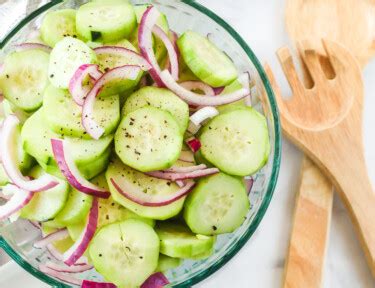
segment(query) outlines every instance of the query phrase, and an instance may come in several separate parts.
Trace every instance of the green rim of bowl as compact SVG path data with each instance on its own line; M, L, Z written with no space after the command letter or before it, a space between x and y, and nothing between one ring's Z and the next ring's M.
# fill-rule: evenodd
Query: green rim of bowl
M267 94L271 108L275 134L275 141L273 165L271 174L271 178L264 198L259 210L250 226L234 246L228 252L228 253L207 269L175 287L190 287L207 278L227 263L231 258L235 256L251 237L259 225L265 214L272 198L274 190L276 185L279 172L281 157L281 130L278 110L273 92L270 83L262 66L253 52L242 38L227 22L207 8L192 0L182 0L182 2L189 5L209 17L214 21L221 26L235 39L245 52L254 65L261 78ZM52 278L36 269L27 262L6 242L4 238L0 236L0 245L10 257L24 269L39 279L54 287L71 287ZM4 39L0 45L1 50L9 40L21 29L32 20L55 5L63 2L63 0L54 0L34 11L19 23Z

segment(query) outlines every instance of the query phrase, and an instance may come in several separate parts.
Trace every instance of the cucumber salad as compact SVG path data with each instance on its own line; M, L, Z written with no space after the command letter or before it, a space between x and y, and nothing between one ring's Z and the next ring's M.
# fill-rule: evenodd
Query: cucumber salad
M248 194L253 175L267 163L270 147L266 118L251 107L249 74L239 72L230 58L203 35L188 30L178 35L170 29L166 16L151 5L133 6L126 0L98 0L84 4L76 10L66 9L48 12L44 18L37 38L15 45L14 50L5 57L1 66L0 87L3 98L1 105L2 120L0 146L1 159L0 172L1 197L0 220L16 221L20 216L41 229L42 237L34 243L35 249L46 249L51 256L50 261L40 264L40 271L65 282L84 287L101 287L99 283L81 279L78 273L94 269L107 281L103 287L161 287L169 283L163 273L180 265L184 259L198 260L208 258L213 252L217 235L234 232L245 220L250 207Z

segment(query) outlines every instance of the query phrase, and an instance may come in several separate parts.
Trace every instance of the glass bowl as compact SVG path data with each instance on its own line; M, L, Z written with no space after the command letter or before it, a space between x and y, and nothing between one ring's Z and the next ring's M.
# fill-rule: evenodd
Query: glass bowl
M190 29L206 35L224 51L228 54L240 71L249 71L252 79L252 96L253 106L267 117L271 148L271 153L268 162L265 167L254 176L254 184L249 195L251 208L243 225L233 233L218 236L214 254L207 259L198 261L185 260L181 266L166 273L172 287L189 287L208 277L229 261L247 242L259 225L270 203L277 180L280 165L281 149L281 136L278 112L274 96L269 82L263 69L256 56L240 36L222 19L211 11L192 0L179 1L175 0L132 0L132 4L142 4L151 3L167 15L171 29L179 33ZM75 0L58 1L28 0L17 0L13 1L7 1L0 6L0 26L8 28L0 45L0 60L12 49L15 43L20 43L33 36L39 26L46 11L70 7L77 7L87 1ZM52 258L47 251L32 248L32 243L41 237L40 231L27 221L21 219L12 223L8 221L0 223L0 246L21 266L27 271L43 281L55 287L71 287L71 285L62 282L43 273L38 270L38 265ZM92 270L77 275L78 278L104 281L96 271Z

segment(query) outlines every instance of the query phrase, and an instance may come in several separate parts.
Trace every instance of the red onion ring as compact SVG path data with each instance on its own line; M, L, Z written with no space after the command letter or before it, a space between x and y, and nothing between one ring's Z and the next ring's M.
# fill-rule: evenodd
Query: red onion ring
M86 250L96 231L98 222L99 207L98 206L98 199L94 198L90 211L88 215L86 225L80 236L77 240L63 255L65 265L71 266L75 264L79 258L83 255Z
M68 230L65 227L64 229L60 229L54 232L49 234L33 244L33 247L39 249L40 249L47 246L47 245L52 243L56 241L62 240L68 238L69 236Z
M225 88L224 86L222 87L212 88L214 92L214 95L218 95L222 93Z
M69 91L73 98L73 99L77 105L82 106L84 102L84 100L90 89L88 86L83 86L82 83L84 79L88 76L89 76L95 81L97 81L102 75L102 74L99 70L99 69L98 65L90 64L82 64L76 71L70 81L69 86Z
M186 143L194 154L195 153L201 148L201 143L198 138L193 137L188 139L187 138Z
M123 47L115 46L102 46L94 49L95 53L98 55L107 54L111 54L119 56L126 57L132 63L136 63L131 65L136 65L140 66L143 71L147 71L151 69L151 66L146 59L142 57L143 56L134 51Z
M122 79L127 78L132 80L136 79L138 75L141 70L141 66L129 65L117 67L108 71L99 78L85 98L84 104L82 108L82 124L87 133L93 138L97 140L103 135L104 129L97 124L93 117L93 113L95 101L96 98L105 84L116 79Z
M114 288L118 287L114 285L115 284L109 283L99 282L95 282L87 280L83 280L83 282L81 288Z
M254 183L254 179L252 177L248 178L248 176L246 177L244 177L245 189L246 187L246 193L249 195L252 189Z
M56 249L54 245L50 243L46 246L48 251L49 251L52 257L59 261L63 261L63 255L60 251ZM88 259L84 256L83 256L79 259L78 259L74 265L76 266L79 265L88 265Z
M209 106L207 106L200 109L190 116L190 120L193 124L197 126L201 125L201 123L210 118L212 118L218 115L219 113L219 112L216 108Z
M179 77L179 66L178 55L176 51L176 47L175 46L169 38L168 36L159 26L155 25L154 27L153 25L152 31L163 43L167 50L169 58L169 62L171 74L173 78L177 81ZM160 72L160 66L159 68L158 72L159 70Z
M221 171L217 168L209 168L205 169L197 170L190 172L180 173L176 173L159 171L155 171L144 173L147 175L160 179L175 181L179 180L194 179L203 177L215 174L220 172Z
M193 163L195 162L194 155L191 151L181 151L180 155L178 160L185 162Z
M163 172L180 173L186 173L195 171L205 169L208 167L204 164L199 164L201 165L189 166L182 166L180 167L176 166L172 166L171 168L164 170L161 171Z
M81 286L82 284L82 280L80 279L78 279L68 275L66 275L60 272L58 272L46 266L47 265L40 264L39 266L39 270L44 273L48 275L56 278L62 281L75 285Z
M169 282L168 279L165 277L163 273L159 272L152 274L141 286L140 288L161 288L165 286L170 283Z
M98 186L93 184L84 178L80 173L73 160L70 158L68 153L66 153L66 141L58 139L51 139L52 148L55 159L58 166L60 170L70 184L79 191L86 194L106 199L110 197L110 193L104 189Z
M54 177L48 174L45 174L39 178L34 180L24 177L18 168L17 162L15 158L15 154L13 150L17 147L14 142L14 136L17 130L18 124L19 126L19 121L17 117L13 115L9 115L4 121L1 133L0 146L0 155L2 155L2 161L4 169L11 182L20 188L32 192L37 192L47 190L56 186L58 183L54 178Z
M194 90L198 90L202 91L205 95L216 95L214 90L212 87L205 83L200 81L186 81L179 84L181 85L181 86L190 91Z
M67 273L79 273L87 271L92 269L93 267L94 266L86 264L84 265L69 266L61 265L57 264L51 261L47 261L45 265L49 268L58 272Z
M36 228L39 229L41 229L41 226L39 222L35 221L29 220L30 224Z
M123 196L128 199L134 202L143 206L152 207L158 207L165 206L176 201L185 196L189 193L195 184L193 181L188 181L185 186L171 195L148 195L144 193L140 190L136 188L132 187L120 187L112 177L110 180L113 185L118 192Z
M166 87L160 77L160 73L161 71L153 50L152 33L153 28L156 24L160 16L159 10L150 5L144 13L141 20L139 25L138 36L138 42L141 54L150 64L152 68L148 71L155 82L159 87Z
M203 95L192 92L186 89L176 82L171 75L168 70L164 70L159 75L161 79L165 86L189 104L200 106L215 106L227 104L237 101L245 97L250 93L248 85L243 87L243 88L231 93L227 94L220 95L220 97L212 97L213 95Z
M17 212L28 204L31 200L33 196L33 192L27 191L16 186L11 184L6 185L15 192L14 193L11 197L4 205L0 206L0 221L1 221L12 215Z
M49 46L44 44L38 43L23 43L15 45L15 49L17 52L22 51L36 49L42 50L48 53L50 53L52 50L53 49Z

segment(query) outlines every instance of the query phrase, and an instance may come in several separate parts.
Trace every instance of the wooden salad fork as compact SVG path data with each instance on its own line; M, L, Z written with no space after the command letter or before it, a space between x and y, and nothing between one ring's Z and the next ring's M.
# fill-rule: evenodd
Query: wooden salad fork
M336 188L348 209L356 228L372 272L375 276L375 194L368 176L365 161L362 137L362 120L364 93L364 89L359 65L352 54L344 47L333 41L323 40L323 46L333 71L327 71L326 65L321 65L320 56L308 40L299 43L301 57L314 85L307 89L298 76L289 49L285 46L277 52L279 60L292 91L292 99L283 99L279 93L275 93L279 107L285 135L307 154L319 167L331 181ZM274 87L279 90L274 80Z

